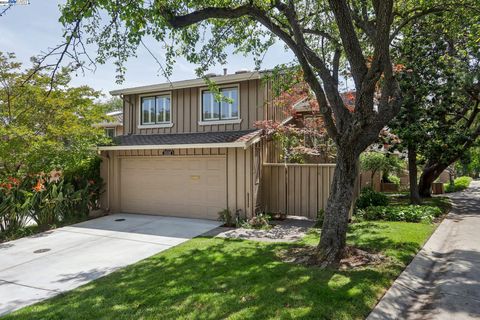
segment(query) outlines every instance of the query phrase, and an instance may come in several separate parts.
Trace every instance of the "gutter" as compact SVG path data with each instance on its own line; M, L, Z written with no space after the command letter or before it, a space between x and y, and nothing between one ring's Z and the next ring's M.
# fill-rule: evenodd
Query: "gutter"
M136 150L159 149L180 149L203 148L248 148L249 144L246 142L233 142L229 143L215 143L193 144L179 144L157 145L131 145L103 146L99 146L98 149L99 151L118 150Z

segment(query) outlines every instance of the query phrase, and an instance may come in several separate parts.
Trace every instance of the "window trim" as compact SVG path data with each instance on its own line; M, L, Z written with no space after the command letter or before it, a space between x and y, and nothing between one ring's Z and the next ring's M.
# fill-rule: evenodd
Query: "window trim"
M116 128L112 127L105 127L104 129L105 131L105 135L110 138L115 138L117 136L116 133ZM109 136L107 132L107 131L111 130L113 131L113 136Z
M217 86L219 90L220 89L236 88L238 97L238 117L233 119L228 119L208 120L203 120L203 92L209 90L209 88L204 86L199 88L199 109L198 113L199 117L198 125L204 126L211 125L234 124L238 124L242 122L241 115L241 98L240 83L231 83L229 84L224 84Z
M173 108L172 91L164 91L162 92L154 92L146 94L142 94L138 96L138 111L137 116L138 114L137 128L141 129L144 128L170 128L174 126L173 117L174 113L173 112ZM170 99L170 121L163 123L158 123L142 124L142 98L154 97L155 98L159 96L168 96ZM155 110L155 117L157 116L156 109Z

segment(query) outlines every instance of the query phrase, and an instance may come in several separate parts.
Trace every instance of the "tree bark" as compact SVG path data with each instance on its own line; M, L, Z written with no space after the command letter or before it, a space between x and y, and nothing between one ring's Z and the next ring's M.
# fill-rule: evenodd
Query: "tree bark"
M349 214L353 199L353 195L355 184L358 174L358 164L359 156L354 153L353 149L347 148L343 148L338 150L336 165L330 193L327 204L324 221L322 228L320 242L317 248L317 262L322 266L336 266L342 257L346 246L346 234L348 226Z
M410 200L412 204L420 204L420 198L418 186L417 181L417 153L416 149L413 145L409 144L407 148L408 150L408 158L409 178Z
M427 198L431 197L431 190L432 184L440 175L447 167L447 166L440 164L428 164L423 171L419 181L419 187L418 185L419 193L420 197Z

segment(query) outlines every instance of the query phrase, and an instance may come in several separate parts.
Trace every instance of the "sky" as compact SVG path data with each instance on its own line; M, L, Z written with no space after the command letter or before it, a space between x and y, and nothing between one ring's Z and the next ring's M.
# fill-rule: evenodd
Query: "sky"
M17 60L29 66L31 57L46 51L50 48L62 43L62 26L58 21L60 14L58 6L64 1L52 0L30 0L30 4L13 6L0 19L0 51L7 52L12 52L16 54ZM108 91L120 88L153 84L167 82L166 78L159 73L157 64L145 48L138 48L137 57L132 57L126 65L127 69L124 82L120 85L115 83L115 69L112 61L107 61L105 65L98 65L95 72L86 71L84 75L80 73L74 75L71 84L75 86L82 85L87 85L93 88L104 92L108 98ZM293 61L294 57L290 51L285 50L283 43L278 42L267 52L261 69L269 69L276 65ZM217 65L208 72L222 73L225 66L230 74L242 69L254 70L253 57L229 54L227 66ZM196 78L194 70L195 66L182 59L178 59L174 67L173 75L169 78L172 81ZM147 40L146 44L161 61L162 52L155 50L160 46L151 40Z

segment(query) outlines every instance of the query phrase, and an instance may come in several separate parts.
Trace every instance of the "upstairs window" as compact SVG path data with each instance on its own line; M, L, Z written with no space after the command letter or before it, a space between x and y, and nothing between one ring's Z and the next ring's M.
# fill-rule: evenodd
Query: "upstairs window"
M213 92L206 90L202 91L202 121L209 121L234 120L239 118L238 105L238 88L234 87L235 88L222 88L219 90L222 96L227 99L222 99L218 102L215 98L215 94Z
M166 95L161 96L143 97L141 99L141 124L145 125L166 124L171 123L171 102L170 96Z

